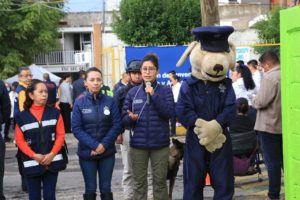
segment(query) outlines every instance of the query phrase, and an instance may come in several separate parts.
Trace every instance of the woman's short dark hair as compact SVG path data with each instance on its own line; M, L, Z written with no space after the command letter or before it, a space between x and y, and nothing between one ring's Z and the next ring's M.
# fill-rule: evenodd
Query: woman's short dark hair
M248 101L246 98L240 97L242 98L238 98L236 101L236 108L238 113L247 114L249 108Z
M143 59L141 65L142 66L144 62L148 61L152 62L154 66L155 66L157 70L159 69L159 65L158 60L159 60L157 55L153 53L150 53L146 55Z
M102 78L102 74L101 70L96 67L92 67L88 69L85 73L85 80L86 80L89 73L92 72L99 72L101 75Z
M37 79L33 79L28 87L27 86L26 93L26 99L24 103L24 108L25 110L29 110L33 103L33 101L29 96L30 92L32 94L36 89L37 84L41 84L39 83L46 84L42 81Z
M236 71L239 73L241 73L241 77L243 78L244 85L247 90L251 90L255 88L255 83L252 77L252 74L248 67L244 65L241 65L236 67Z

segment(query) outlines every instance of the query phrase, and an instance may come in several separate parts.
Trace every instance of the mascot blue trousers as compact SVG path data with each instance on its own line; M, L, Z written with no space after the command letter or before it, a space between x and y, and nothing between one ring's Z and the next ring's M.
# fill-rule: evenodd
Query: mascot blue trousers
M214 200L231 200L234 193L234 179L233 172L232 149L230 137L227 128L231 119L232 119L235 114L235 95L229 78L218 82L205 81L197 79L192 76L192 77L182 84L178 101L176 107L176 112L179 120L187 129L186 142L184 156L184 164L183 168L184 174L184 200L199 200L203 199L203 189L205 185L206 172L210 174L211 182L214 192ZM194 133L194 129L197 119L202 119L207 121L216 120L218 124L222 127L226 140L222 147L219 148L212 152L208 151L205 146L200 144L198 136Z

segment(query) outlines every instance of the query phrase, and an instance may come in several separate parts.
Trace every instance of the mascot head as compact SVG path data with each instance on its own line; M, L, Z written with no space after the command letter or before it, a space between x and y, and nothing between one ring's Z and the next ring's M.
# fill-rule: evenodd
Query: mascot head
M228 42L228 38L230 34L234 31L233 27L229 26L223 26L219 27L198 27L193 29L192 32L194 34L196 41L192 42L185 51L176 65L181 66L190 54L190 61L192 68L192 75L197 78L203 80L207 80L216 82L222 80L226 77L227 72L234 67L235 63L235 48L232 44Z

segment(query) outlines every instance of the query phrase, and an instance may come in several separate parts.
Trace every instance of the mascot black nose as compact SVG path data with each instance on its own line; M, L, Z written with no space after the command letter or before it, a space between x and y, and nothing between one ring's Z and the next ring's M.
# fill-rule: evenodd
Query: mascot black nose
M213 70L217 72L216 74L218 74L221 70L222 72L224 68L223 65L217 64L213 67Z

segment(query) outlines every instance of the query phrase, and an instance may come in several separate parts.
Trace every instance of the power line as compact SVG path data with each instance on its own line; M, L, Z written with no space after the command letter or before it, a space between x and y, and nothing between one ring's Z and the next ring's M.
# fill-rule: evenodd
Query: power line
M41 5L51 9L55 9L60 11L63 12L65 12L62 9L50 6L49 6L46 4L44 3L50 3L50 2L45 2L43 3L42 1L36 1L36 2L28 4L15 4L13 5L22 6L21 8L11 9L12 8L6 9L4 9L0 10L0 12L13 12L18 11L25 10L29 8L33 7L37 5ZM62 2L64 1L59 1ZM51 2L51 4L52 3L54 2ZM57 0L56 2L58 2Z

